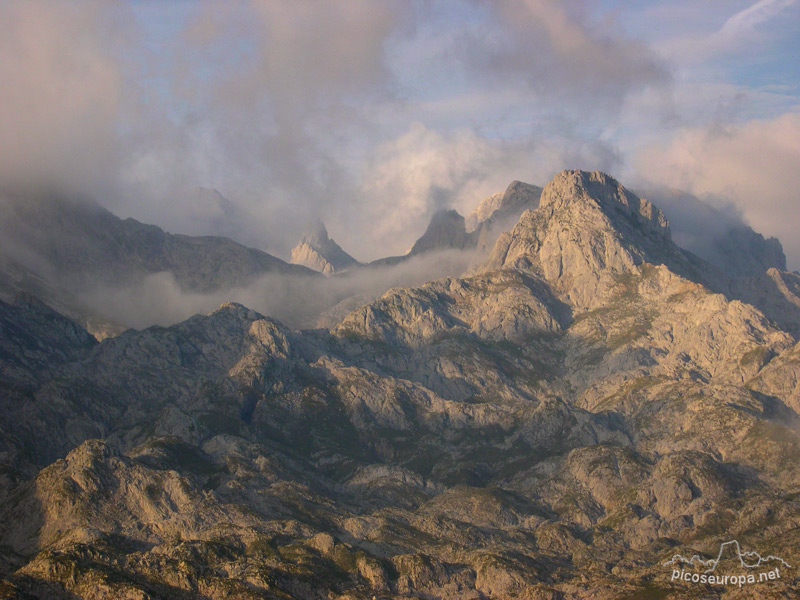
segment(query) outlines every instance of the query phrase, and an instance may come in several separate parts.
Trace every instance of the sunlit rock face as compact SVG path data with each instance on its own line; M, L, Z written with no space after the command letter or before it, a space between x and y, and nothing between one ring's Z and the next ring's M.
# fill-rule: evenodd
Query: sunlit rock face
M722 544L735 538L744 549L798 564L800 509L800 352L789 307L798 294L796 276L783 270L774 244L751 243L761 255L740 272L703 260L676 245L662 211L601 172L564 171L522 204L529 206L466 274L390 289L375 300L363 299L325 328L294 330L272 317L233 302L168 327L131 330L99 343L78 324L28 295L0 305L0 597L13 598L401 598L642 598L686 595L663 564L679 553L715 558ZM437 216L420 244L463 248L500 207L470 233L458 213ZM776 598L797 595L795 577L785 571L762 588ZM734 290L763 275L781 293L753 289L750 302ZM305 240L321 249L327 233ZM739 588L729 588L715 596L735 598ZM764 313L782 311L784 322Z
M356 260L344 251L336 242L329 238L327 230L322 222L318 221L314 226L302 236L299 242L291 252L291 263L305 266L326 275L331 275L358 264Z

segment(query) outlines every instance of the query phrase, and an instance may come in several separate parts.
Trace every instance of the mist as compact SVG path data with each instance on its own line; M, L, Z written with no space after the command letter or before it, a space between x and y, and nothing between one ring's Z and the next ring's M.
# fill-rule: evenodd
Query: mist
M397 265L377 267L364 266L329 277L308 277L280 274L265 274L246 286L204 293L183 290L171 272L163 272L146 275L141 282L127 286L99 286L76 293L81 303L92 312L116 324L141 329L154 325L168 326L198 314L209 314L226 302L236 302L267 316L275 318L294 329L332 327L348 313L378 297L392 287L416 286L442 277L462 275L473 257L473 251L444 250L408 258Z
M673 241L681 247L707 260L715 251L715 243L733 229L747 226L739 209L730 202L718 201L717 205L702 200L687 192L661 187L654 186L640 191L641 195L652 202L665 213L669 221Z

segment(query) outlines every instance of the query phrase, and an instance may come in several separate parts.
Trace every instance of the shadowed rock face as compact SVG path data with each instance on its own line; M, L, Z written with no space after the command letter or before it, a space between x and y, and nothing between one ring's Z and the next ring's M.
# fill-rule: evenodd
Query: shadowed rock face
M130 218L123 220L96 204L57 197L10 197L0 194L0 298L8 302L19 292L33 293L86 327L99 338L120 333L132 325L109 317L103 306L105 297L112 290L140 291L149 278L163 278L173 284L175 294L199 295L246 287L268 275L296 278L301 281L318 275L305 267L289 264L260 250L249 248L223 237L172 234Z
M408 254L414 255L433 250L447 248L462 249L469 243L466 231L464 218L453 210L439 211L433 216L425 233L416 242Z
M128 598L263 597L596 598L678 597L688 589L672 582L664 562L678 553L715 558L721 543L735 538L745 548L800 563L800 434L800 347L792 333L754 306L715 291L720 271L674 245L664 214L605 174L567 170L545 186L540 202L499 238L487 263L469 275L391 291L349 313L330 329L298 332L243 306L230 303L171 327L153 327L96 343L77 325L29 298L14 306L0 303L0 574L0 597ZM445 213L429 238L457 244L464 220ZM798 583L789 573L762 588L776 597L796 596ZM767 275L790 296L798 285L784 273L772 268ZM715 596L735 598L738 587Z

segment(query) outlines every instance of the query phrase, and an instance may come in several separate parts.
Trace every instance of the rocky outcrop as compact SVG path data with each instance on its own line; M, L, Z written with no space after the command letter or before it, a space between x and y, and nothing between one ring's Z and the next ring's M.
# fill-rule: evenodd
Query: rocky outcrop
M614 283L614 278L645 262L652 264L666 264L676 273L689 276L694 274L689 260L671 240L668 223L662 212L648 201L639 198L612 178L600 172L566 171L557 175L543 190L538 209L525 212L512 232L500 236L485 268L520 268L533 270L551 284L567 303L579 309L588 308L602 303Z
M322 222L317 222L314 227L303 235L291 253L290 263L304 266L327 275L342 271L359 264L353 257L348 254L334 241L329 238L327 230Z
M504 193L487 198L471 215L474 226L470 229L468 219L468 228L475 240L475 251L471 263L473 267L478 267L485 262L501 233L511 230L515 226L523 212L527 210L533 210L538 207L542 189L536 186L514 180L508 187ZM497 201L493 201L494 197L498 197Z
M415 243L409 252L411 256L434 250L447 249L464 249L470 242L466 232L465 222L463 217L453 210L439 211L433 216L425 232Z
M560 322L566 319L565 308L537 281L515 272L495 272L465 279L446 279L415 289L402 288L391 290L380 299L349 314L333 331L337 335L352 334L394 345L414 346L431 341L437 337L469 332L481 338L494 341L507 340L519 341L538 333L555 333L561 330Z
M368 264L369 267L387 267L396 266L407 262L414 258L439 253L458 251L473 252L477 241L477 235L467 233L464 219L456 210L440 210L433 215L426 230L405 255L388 257L376 260Z

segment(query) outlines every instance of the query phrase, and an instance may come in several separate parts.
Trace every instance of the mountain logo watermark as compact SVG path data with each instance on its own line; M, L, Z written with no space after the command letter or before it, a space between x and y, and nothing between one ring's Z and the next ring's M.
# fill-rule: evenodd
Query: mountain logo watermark
M688 558L680 554L676 554L661 565L673 567L669 581L681 581L685 583L691 583L717 585L737 585L741 587L745 585L775 581L781 579L781 569L788 569L792 566L782 558L774 555L762 556L759 552L749 551L743 551L737 540L732 540L721 544L716 558L705 559L696 554ZM726 552L735 552L734 558L738 563L739 568L745 570L735 574L722 574L716 570Z

